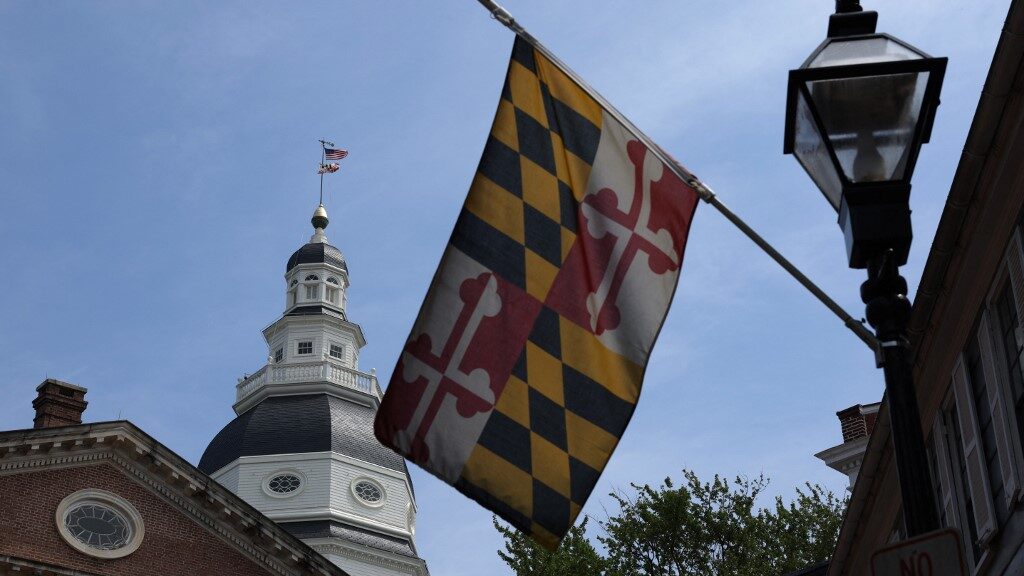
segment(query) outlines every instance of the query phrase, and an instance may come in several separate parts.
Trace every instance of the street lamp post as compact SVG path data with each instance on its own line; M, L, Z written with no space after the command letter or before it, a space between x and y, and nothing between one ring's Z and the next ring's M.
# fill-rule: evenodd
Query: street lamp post
M891 36L875 33L877 12L862 10L858 0L836 0L836 13L830 17L828 36L798 69L789 72L784 153L794 155L833 207L837 210L851 268L868 270L868 279L861 287L861 297L867 307L867 318L881 343L876 357L884 372L895 457L908 537L939 529L912 374L907 327L911 309L905 280L897 269L906 262L912 238L909 203L910 181L921 146L929 140L947 59L934 58Z

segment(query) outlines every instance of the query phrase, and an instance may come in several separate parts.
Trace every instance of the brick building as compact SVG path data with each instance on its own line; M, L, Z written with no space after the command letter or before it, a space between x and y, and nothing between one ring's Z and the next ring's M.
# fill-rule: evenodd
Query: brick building
M34 429L0 432L0 574L138 576L215 574L227 576L275 575L280 576L343 576L347 573L128 421L81 424L86 389L54 379L39 385Z
M859 404L837 412L841 427L843 443L818 453L816 457L822 460L830 467L848 476L849 480L849 485L848 489L852 491L858 476L870 434L873 431L879 408L881 403L875 403L864 405Z

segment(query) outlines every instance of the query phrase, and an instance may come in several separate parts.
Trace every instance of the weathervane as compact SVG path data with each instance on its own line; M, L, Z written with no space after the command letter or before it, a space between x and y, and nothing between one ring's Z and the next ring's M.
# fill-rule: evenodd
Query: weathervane
M321 161L318 172L320 176L320 205L323 206L323 180L324 174L337 172L340 168L339 162L335 162L327 163L328 159L337 161L345 158L348 154L347 150L336 148L334 143L321 139L322 154Z

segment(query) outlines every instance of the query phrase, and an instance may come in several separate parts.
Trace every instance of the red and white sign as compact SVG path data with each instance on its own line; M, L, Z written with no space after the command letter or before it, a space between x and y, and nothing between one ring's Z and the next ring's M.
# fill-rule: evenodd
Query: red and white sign
M960 533L953 529L943 529L900 542L894 545L879 550L874 553L871 560L872 576L967 576L961 545Z

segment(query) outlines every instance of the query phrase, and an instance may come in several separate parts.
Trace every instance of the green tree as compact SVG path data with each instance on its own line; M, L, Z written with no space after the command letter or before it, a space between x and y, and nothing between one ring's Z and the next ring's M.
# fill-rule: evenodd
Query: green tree
M765 511L761 519L765 535L761 540L766 573L784 574L827 559L832 555L843 519L846 502L820 486L806 483L806 492L798 488L796 498L787 505L780 496L775 498L775 511Z
M505 550L497 552L517 576L766 576L779 575L828 559L834 548L846 503L818 485L806 484L806 490L797 489L795 498L788 504L776 496L773 507L757 508L756 501L769 483L763 475L753 479L738 477L731 482L717 475L709 482L702 482L694 472L683 469L683 482L677 486L669 477L658 487L630 484L631 491L610 494L619 511L599 524L603 533L596 537L607 553L600 554L586 537L586 521L571 530L558 550L550 552L517 531L494 522L505 541Z
M558 576L571 575L576 576L597 575L606 574L607 562L595 549L585 535L588 518L570 529L557 550L549 551L518 530L505 526L494 517L494 526L505 539L505 551L498 551L498 555L509 565L517 576Z

